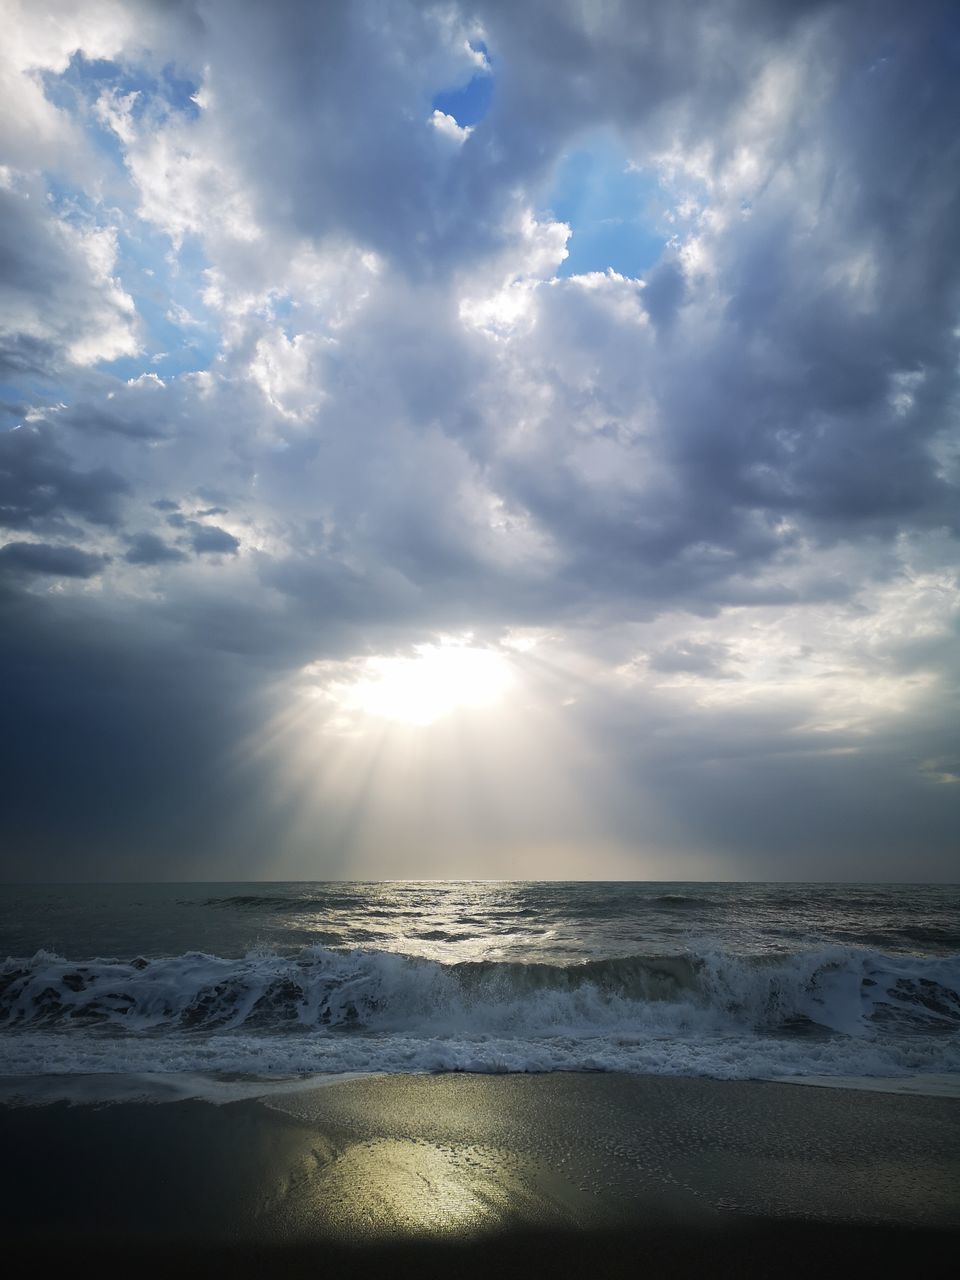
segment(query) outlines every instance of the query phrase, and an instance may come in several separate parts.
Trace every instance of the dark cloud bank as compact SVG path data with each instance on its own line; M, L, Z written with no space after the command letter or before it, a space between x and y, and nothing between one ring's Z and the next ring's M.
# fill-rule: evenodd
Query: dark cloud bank
M539 642L515 660L535 688L555 690L571 738L587 745L596 769L578 778L598 846L621 850L621 862L583 861L583 872L765 878L955 879L960 811L958 708L958 337L960 322L960 22L951 3L376 4L128 3L60 23L61 46L51 47L42 19L70 12L51 2L19 16L5 83L14 86L0 205L0 423L0 644L4 685L2 873L17 878L349 875L349 823L291 820L311 777L283 790L273 747L302 667L407 651L441 633L471 633L480 645L526 631ZM663 235L664 251L641 280L612 271L558 279L567 233L549 214L552 179L564 155L610 137L651 181L646 217ZM489 858L433 848L393 874L503 874L514 849L549 847L564 835L545 802L539 832L505 814ZM467 134L432 124L433 98L478 76L494 77L490 110Z

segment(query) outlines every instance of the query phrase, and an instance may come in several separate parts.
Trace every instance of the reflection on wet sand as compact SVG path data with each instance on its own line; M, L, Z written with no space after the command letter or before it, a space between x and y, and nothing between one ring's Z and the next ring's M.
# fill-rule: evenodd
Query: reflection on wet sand
M542 1215L544 1207L496 1152L481 1147L445 1148L419 1141L384 1138L349 1146L336 1161L321 1172L312 1190L319 1212L334 1233L348 1239L387 1239L402 1236L436 1236L452 1238L484 1234L511 1225L520 1217L530 1220Z
M316 1274L412 1275L532 1274L548 1266L552 1275L636 1275L637 1258L660 1260L651 1274L802 1274L827 1251L858 1262L898 1257L925 1269L943 1247L960 1244L960 1111L952 1099L662 1077L560 1074L545 1076L402 1076L356 1079L319 1089L273 1093L269 1105L250 1099L218 1105L198 1100L81 1105L50 1103L0 1107L0 1144L11 1176L0 1198L0 1226L8 1256L36 1268L67 1266L80 1256L126 1274Z

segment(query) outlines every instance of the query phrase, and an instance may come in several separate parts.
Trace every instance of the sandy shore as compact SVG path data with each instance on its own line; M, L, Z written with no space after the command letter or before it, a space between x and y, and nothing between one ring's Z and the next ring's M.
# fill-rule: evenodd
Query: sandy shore
M314 1274L322 1261L324 1274L537 1274L543 1267L562 1275L804 1274L829 1262L887 1274L901 1266L947 1276L960 1248L960 1103L953 1099L689 1079L561 1074L541 1076L399 1076L358 1079L325 1088L218 1106L201 1101L0 1107L0 1149L3 1153L0 1218L7 1255L31 1266L73 1264L82 1256L141 1273Z

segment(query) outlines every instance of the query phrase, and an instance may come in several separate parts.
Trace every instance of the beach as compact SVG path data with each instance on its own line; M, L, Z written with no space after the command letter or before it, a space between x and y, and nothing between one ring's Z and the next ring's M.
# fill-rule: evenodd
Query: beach
M755 1082L557 1072L545 1075L402 1075L357 1078L284 1092L263 1083L264 1096L219 1104L196 1097L167 1102L110 1101L102 1079L86 1104L34 1101L24 1081L21 1104L0 1107L4 1175L0 1219L7 1254L32 1268L91 1261L141 1274L383 1274L527 1274L548 1267L551 1274L804 1274L829 1262L886 1273L898 1265L945 1275L960 1243L960 1104L957 1099ZM116 1079L113 1096L137 1098L137 1081Z
M822 1270L952 1276L960 1247L960 987L956 888L932 886L468 882L67 886L17 889L0 910L0 1151L3 1155L0 1217L5 1253L26 1271L69 1271L82 1262L121 1275L328 1276L805 1276Z

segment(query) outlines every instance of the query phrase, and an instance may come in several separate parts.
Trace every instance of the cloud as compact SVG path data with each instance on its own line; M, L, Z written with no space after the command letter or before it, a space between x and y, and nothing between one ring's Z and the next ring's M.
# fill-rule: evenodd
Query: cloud
M186 558L182 552L171 546L155 534L141 533L133 536L125 558L129 563L137 565L153 565L182 562Z
M271 807L285 750L290 812L335 755L312 757L299 790L289 781L295 742L317 747L324 716L303 700L303 670L380 659L402 662L439 635L497 650L510 634L542 638L518 659L523 761L561 759L580 765L561 786L582 795L589 819L576 829L631 858L642 845L706 874L894 873L907 863L911 829L927 841L930 875L946 868L957 791L937 778L954 776L959 486L957 300L960 295L960 107L951 7L727 1L626 6L398 3L385 18L376 6L95 3L14 7L4 81L17 89L1 130L0 269L8 287L1 322L0 521L16 538L1 551L15 665L36 672L17 695L51 717L41 672L56 689L83 688L83 729L74 723L57 759L65 797L62 823L16 810L20 831L54 858L66 847L70 806L85 814L80 858L108 844L120 869L133 805L116 823L93 796L97 762L78 743L102 742L103 769L128 763L138 802L183 788L180 752L192 699L208 718L192 761L209 794L180 802L212 848L228 848L218 825L239 740L274 743L249 752L242 787L252 837L291 854L278 873L350 857L349 836L309 861L309 837L283 827L283 806ZM572 203L568 223L550 213L550 197L571 156L614 153L643 175L619 195L623 227L640 226L646 243L666 247L637 278L603 262L571 274L568 247L578 242ZM502 842L537 843L535 805L511 809L506 768L492 749L473 760L498 808ZM482 65L493 92L476 118L450 106ZM104 672L125 653L130 679L108 697ZM182 827L177 813L156 816L159 852ZM56 637L80 627L83 651L73 667ZM543 847L563 835L542 804ZM409 848L428 840L428 826L409 829Z
M194 521L190 521L186 524L190 532L190 542L195 552L213 554L236 554L240 546L240 540L226 530L216 525L204 525Z
M0 367L36 369L51 373L65 363L84 366L136 353L139 347L134 302L115 278L116 232L112 227L83 226L45 212L42 187L27 176L16 189L0 189L0 237L4 246L2 271L6 294L0 325Z
M458 145L462 145L473 131L472 127L459 125L453 116L436 109L429 118L428 122L441 136Z
M96 525L114 526L119 522L122 500L130 485L121 475L106 466L81 470L58 443L53 430L45 424L25 426L0 434L0 524L18 529L59 527L65 519L80 517Z
M107 557L87 552L75 546L17 541L10 541L0 548L0 572L31 575L35 574L84 579L97 575L107 562Z
M81 433L106 433L146 440L160 438L166 434L165 405L158 403L157 392L163 390L163 383L143 382L145 375L136 382L129 382L94 401L80 401L69 406L57 406L56 428L61 431L68 428Z
M730 654L728 646L717 642L690 639L674 642L655 651L648 658L650 667L657 672L670 673L685 673L722 678L731 674L726 664Z

